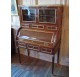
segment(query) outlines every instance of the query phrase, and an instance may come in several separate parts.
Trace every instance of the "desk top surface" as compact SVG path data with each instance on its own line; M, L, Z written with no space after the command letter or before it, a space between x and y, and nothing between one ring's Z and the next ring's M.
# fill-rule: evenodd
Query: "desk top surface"
M30 31L26 30L27 31L23 30L22 30L20 34L20 38L32 40L38 41L51 42L51 40L54 36L55 33L54 32L52 33L39 32L34 31Z

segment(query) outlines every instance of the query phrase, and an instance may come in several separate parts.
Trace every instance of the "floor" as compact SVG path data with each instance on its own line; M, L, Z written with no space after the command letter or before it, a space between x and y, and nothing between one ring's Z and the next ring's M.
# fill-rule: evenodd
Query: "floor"
M56 75L52 76L51 71L51 62L49 62L42 60L30 57L29 57L22 55L21 54L21 59L22 63L20 64L18 60L18 54L14 55L16 56L12 56L11 63L11 77L69 77L69 67L65 66L63 66L55 64L55 68L53 69L55 69L54 74Z

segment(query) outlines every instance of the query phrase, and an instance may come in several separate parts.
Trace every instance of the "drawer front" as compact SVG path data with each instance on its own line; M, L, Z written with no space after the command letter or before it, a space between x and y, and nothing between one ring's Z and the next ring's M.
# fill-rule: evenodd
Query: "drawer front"
M44 25L37 25L33 24L32 23L31 28L36 29L44 29Z
M57 30L57 27L53 26L47 26L47 30Z
M52 49L48 48L41 48L41 52L47 53L51 54L52 53Z
M28 49L35 50L39 51L39 47L35 45L29 44L28 45Z
M22 24L23 29L25 29L29 28L29 24Z
M33 49L33 45L29 44L28 45L28 49Z
M26 43L22 42L18 42L18 46L21 47L25 47L26 49Z

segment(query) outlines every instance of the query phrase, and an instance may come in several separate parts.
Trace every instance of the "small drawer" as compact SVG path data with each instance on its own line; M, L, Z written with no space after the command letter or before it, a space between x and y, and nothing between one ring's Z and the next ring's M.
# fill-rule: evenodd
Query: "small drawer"
M36 25L32 25L31 28L38 28L38 26Z
M41 48L41 52L47 53L51 53L53 51L49 48Z
M44 25L31 25L31 28L40 29L44 29Z
M38 29L44 29L44 26L42 25L38 25Z
M53 26L47 26L47 30L57 30L57 27Z
M35 50L39 50L39 47L34 45L29 44L28 47L30 49Z
M44 46L49 46L49 43L48 42L44 42Z
M47 47L47 52L51 53L52 51L52 49L48 49Z
M44 45L44 42L40 41L33 41L34 44L40 45Z
M22 27L25 28L29 28L29 24L22 24Z
M29 43L28 47L29 49L33 49L33 45L30 45Z
M29 28L29 25L23 25L21 26L23 31L24 30L25 30Z
M47 50L47 48L41 48L42 53L43 52L46 52Z
M39 50L39 47L37 46L33 46L34 51L35 50Z
M26 48L26 43L22 42L18 42L18 46L25 46Z

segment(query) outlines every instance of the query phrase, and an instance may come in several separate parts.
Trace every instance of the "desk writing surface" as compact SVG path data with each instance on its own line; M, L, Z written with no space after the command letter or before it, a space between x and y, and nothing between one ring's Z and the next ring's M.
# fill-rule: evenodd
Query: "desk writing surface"
M54 38L55 32L50 33L42 32L31 31L25 30L21 30L20 33L19 37L19 41L27 43L41 46L45 46L50 48L54 47L53 46L54 40L53 42Z
M22 30L20 34L20 36L25 39L29 39L37 41L36 40L38 41L51 42L52 37L54 37L54 32L52 33L39 32L34 31ZM23 37L23 36L24 36L25 37Z

